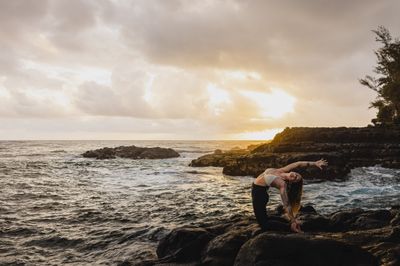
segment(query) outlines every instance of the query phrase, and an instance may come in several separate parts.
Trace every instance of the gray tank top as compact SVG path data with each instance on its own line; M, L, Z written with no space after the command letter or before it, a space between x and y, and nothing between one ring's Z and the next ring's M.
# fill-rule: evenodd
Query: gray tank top
M269 187L271 184L277 177L278 176L264 172L263 175L263 179L264 177L265 182Z

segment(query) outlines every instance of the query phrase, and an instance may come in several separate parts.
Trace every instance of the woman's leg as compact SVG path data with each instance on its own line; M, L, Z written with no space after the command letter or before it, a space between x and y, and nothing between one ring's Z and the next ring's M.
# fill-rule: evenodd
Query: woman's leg
M287 222L283 222L279 219L270 219L267 214L266 206L268 202L269 198L267 193L266 188L253 184L252 189L252 197L253 209L258 223L263 231L269 230L270 231L291 231Z
M252 189L252 201L254 213L257 221L263 231L267 229L268 218L266 210L266 205L268 201L268 195L266 191L266 188L261 186L255 185L253 182Z

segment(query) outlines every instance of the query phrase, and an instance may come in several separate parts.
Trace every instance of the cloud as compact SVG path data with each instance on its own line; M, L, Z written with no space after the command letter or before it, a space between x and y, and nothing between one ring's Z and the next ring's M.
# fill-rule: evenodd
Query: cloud
M251 1L230 0L193 2L176 0L168 1L41 1L0 1L0 118L5 119L71 119L75 117L87 117L118 128L115 123L135 123L131 130L139 132L169 132L169 127L180 129L179 134L184 135L184 123L188 123L187 130L193 130L194 139L201 131L220 136L254 130L258 131L297 125L324 125L328 126L347 125L366 125L374 115L374 111L367 109L375 94L358 84L358 79L370 73L375 63L373 52L376 47L371 29L385 24L396 37L400 35L397 11L400 5L397 1ZM262 112L267 110L248 95L269 95L276 88L296 99L292 112L285 112L281 118L270 118ZM50 125L41 124L44 132ZM157 127L147 126L157 122Z

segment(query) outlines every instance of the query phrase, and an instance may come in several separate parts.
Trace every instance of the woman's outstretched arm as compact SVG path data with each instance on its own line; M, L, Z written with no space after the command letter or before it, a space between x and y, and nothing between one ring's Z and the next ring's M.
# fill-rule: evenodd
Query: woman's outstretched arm
M284 167L277 169L278 170L282 172L289 172L296 168L301 167L315 166L321 169L322 169L323 166L327 166L328 164L328 162L326 160L322 159L319 160L314 162L312 161L300 161L293 163L290 164Z

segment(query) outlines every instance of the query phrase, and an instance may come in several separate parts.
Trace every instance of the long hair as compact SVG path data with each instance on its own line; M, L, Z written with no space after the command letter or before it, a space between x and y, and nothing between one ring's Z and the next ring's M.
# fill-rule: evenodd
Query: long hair
M301 200L303 188L303 180L302 178L297 182L288 182L287 186L286 187L288 198L289 204L295 217L301 206Z

